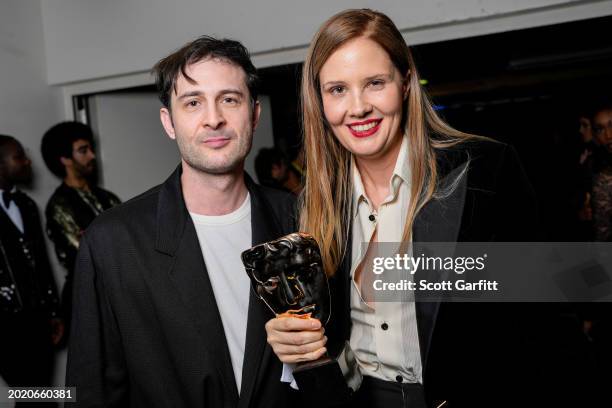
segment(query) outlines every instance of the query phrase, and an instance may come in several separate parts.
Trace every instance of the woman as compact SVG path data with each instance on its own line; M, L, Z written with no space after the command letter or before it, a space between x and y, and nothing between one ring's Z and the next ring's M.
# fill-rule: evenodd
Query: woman
M462 395L477 393L464 387L491 376L490 365L479 363L495 361L502 365L500 354L511 355L499 342L487 344L508 321L490 322L491 310L465 304L441 305L434 303L396 302L372 302L368 292L372 279L362 266L368 251L360 243L426 241L512 241L533 238L534 215L533 195L513 150L505 145L455 130L439 118L421 87L418 73L411 54L399 31L388 17L378 12L365 9L343 11L324 23L313 39L303 68L302 97L306 174L300 218L301 230L311 233L319 242L326 271L331 278L333 307L332 322L326 327L327 337L317 321L288 318L274 318L266 325L269 343L281 361L289 364L317 359L327 351L334 357L338 356L349 386L358 391L350 406L425 406L426 401L437 406L450 399L460 401ZM456 355L456 350L476 354L467 359ZM426 398L422 384L428 386ZM494 407L500 403L488 400Z

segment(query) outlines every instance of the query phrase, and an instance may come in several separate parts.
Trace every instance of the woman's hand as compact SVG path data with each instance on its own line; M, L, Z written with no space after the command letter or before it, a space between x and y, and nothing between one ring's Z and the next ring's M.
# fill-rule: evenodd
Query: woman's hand
M270 320L266 323L267 341L273 349L278 358L284 363L290 364L315 360L322 356L326 351L325 345L328 337L324 336L324 330L319 320L310 318L282 317L277 317Z

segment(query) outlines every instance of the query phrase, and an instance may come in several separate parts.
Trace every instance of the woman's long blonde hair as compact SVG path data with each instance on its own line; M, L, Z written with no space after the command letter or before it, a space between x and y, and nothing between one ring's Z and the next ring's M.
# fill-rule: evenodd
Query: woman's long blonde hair
M392 21L382 13L367 9L354 9L338 13L325 22L314 36L303 67L302 84L302 102L305 161L306 167L305 184L301 199L300 229L311 234L319 243L326 273L333 276L341 261L347 246L352 198L351 153L340 144L325 120L320 89L319 74L323 65L336 49L354 38L365 37L377 42L386 52L403 77L409 77L409 93L404 115L404 131L409 137L409 160L411 168L411 199L404 229L402 241L410 240L414 220L419 210L433 197L436 190L438 175L435 149L443 149L474 137L454 129L448 125L437 115L420 83L418 73L412 55L401 34Z

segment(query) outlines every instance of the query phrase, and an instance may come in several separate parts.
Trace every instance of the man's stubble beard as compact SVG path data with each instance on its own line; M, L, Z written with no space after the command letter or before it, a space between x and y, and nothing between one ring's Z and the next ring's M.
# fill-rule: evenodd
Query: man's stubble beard
M242 167L245 159L252 147L252 133L247 137L238 138L233 133L229 144L230 150L224 153L221 158L217 158L213 159L199 150L197 144L204 143L199 140L194 143L187 142L181 137L176 138L179 151L184 162L192 168L203 173L215 175L220 175L233 173L236 169Z
M88 164L82 165L74 160L74 170L82 177L88 180L95 178L97 170L97 164L96 159L92 159Z

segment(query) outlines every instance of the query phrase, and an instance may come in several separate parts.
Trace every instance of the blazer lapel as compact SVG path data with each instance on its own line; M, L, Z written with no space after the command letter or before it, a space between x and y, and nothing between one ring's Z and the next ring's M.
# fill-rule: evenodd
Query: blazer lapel
M469 160L449 172L440 182L440 190L449 192L442 197L430 200L417 215L413 228L413 240L414 244L413 251L417 252L419 243L434 242L456 242L460 231L467 188L468 168ZM440 305L440 302L424 301L418 301L418 295L415 303L422 360L422 365L425 369L432 336Z
M252 290L250 292L245 351L242 376L242 387L238 407L248 407L254 394L262 380L272 357L271 348L267 347L265 327L266 322L274 316ZM250 194L251 204L252 244L254 246L280 237L283 232L279 222L269 208L269 204L257 185L245 173L245 181ZM266 378L267 381L280 381L280 377L270 379Z
M169 277L180 295L196 328L202 338L202 346L207 348L207 352L216 366L224 387L224 394L230 398L231 405L235 406L238 400L238 393L233 372L229 351L215 297L202 254L195 228L189 216L183 198L180 181L181 170L180 165L170 178L162 185L158 203L156 249L170 257L168 271Z
M15 194L13 203L16 205L20 213L23 225L23 232L21 232L6 212L2 209L0 209L0 215L6 228L12 229L17 236L29 236L34 231L36 226L32 224L31 209L24 195L18 189Z

